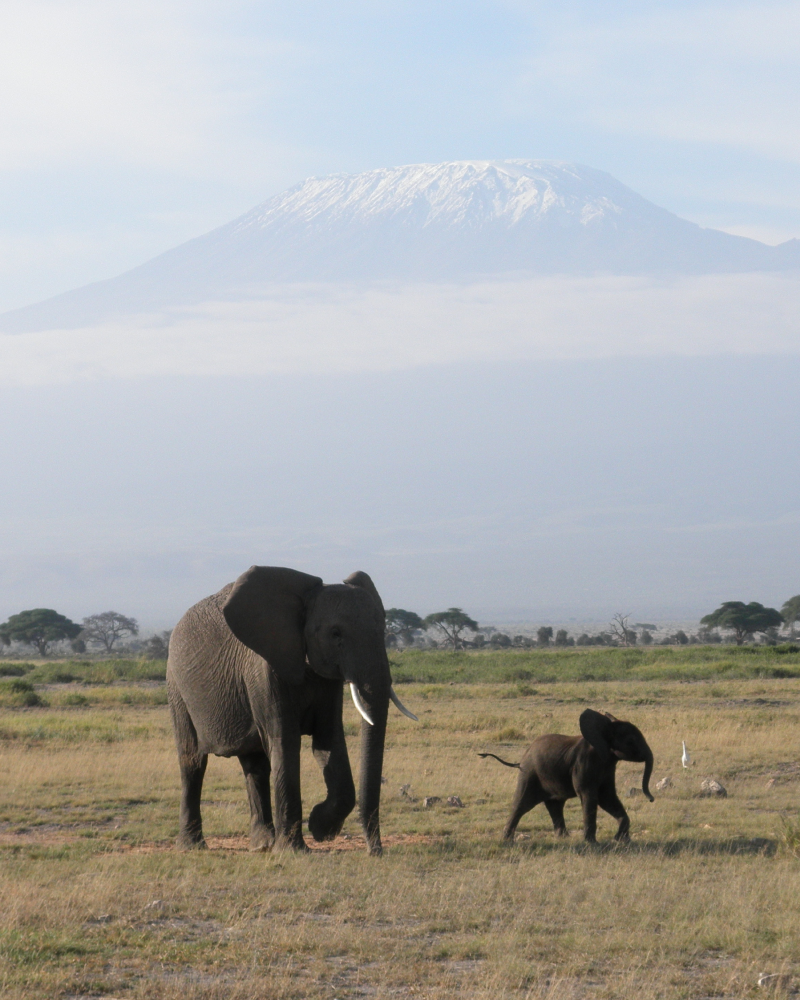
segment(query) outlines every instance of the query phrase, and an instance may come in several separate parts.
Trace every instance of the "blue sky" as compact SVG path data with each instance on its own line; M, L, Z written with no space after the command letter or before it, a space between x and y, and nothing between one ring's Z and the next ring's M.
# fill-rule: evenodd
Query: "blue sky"
M799 282L792 273L665 278L575 277L446 286L274 288L261 300L221 303L91 328L0 335L0 460L10 487L0 495L0 620L26 607L54 607L74 619L112 607L152 628L172 626L185 608L255 563L291 565L334 582L360 568L372 573L386 603L425 613L458 604L482 620L565 621L629 611L641 621L699 617L724 599L780 603L799 591L800 469L796 460ZM656 203L698 223L776 243L800 235L800 4L792 3L585 2L319 2L4 0L0 52L0 311L117 274L226 221L309 175L454 159L553 158L602 168Z
M607 170L648 198L695 221L774 242L800 235L800 121L796 108L800 68L800 7L795 3L638 3L396 2L344 3L154 2L120 5L94 0L5 0L0 63L0 309L13 308L89 281L111 276L237 215L304 176L419 161L517 157L569 159Z

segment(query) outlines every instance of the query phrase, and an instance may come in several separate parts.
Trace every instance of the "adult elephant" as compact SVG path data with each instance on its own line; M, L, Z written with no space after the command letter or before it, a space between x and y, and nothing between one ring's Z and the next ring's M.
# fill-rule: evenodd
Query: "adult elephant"
M328 796L310 812L309 830L317 841L335 838L355 804L355 791L342 724L343 682L347 682L361 717L360 817L370 854L381 854L379 811L383 754L389 700L413 719L394 694L384 640L385 614L379 594L367 573L355 572L341 584L324 586L320 578L286 568L253 566L233 583L190 608L172 632L167 670L167 691L180 764L182 787L178 846L183 849L205 847L199 802L208 755L237 756L244 772L251 813L251 849L266 850L274 844L307 851L301 828L300 751L302 733L312 736L313 753L322 769ZM276 791L274 819L270 793L270 774Z

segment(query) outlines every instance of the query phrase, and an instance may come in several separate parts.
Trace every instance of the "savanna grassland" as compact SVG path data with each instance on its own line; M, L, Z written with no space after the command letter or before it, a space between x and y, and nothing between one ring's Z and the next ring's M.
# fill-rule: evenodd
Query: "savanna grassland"
M326 998L369 997L580 998L682 998L771 996L800 982L800 654L790 650L695 647L686 649L391 653L403 701L421 717L418 725L393 712L390 718L382 806L383 858L367 857L355 815L334 844L316 845L310 855L248 853L246 798L238 761L211 758L204 788L204 827L211 850L180 855L170 847L177 830L178 776L163 683L163 663L47 663L17 668L17 676L0 678L0 994L5 998ZM657 758L652 785L668 774L674 783L650 804L639 793L642 765L619 764L618 789L633 822L630 846L613 845L614 820L600 813L597 848L582 845L578 805L566 806L571 840L558 843L542 806L523 818L514 848L498 842L517 774L474 753L486 749L516 760L530 737L545 732L577 733L578 716L586 706L607 710L640 726ZM303 749L305 811L322 797L323 782L309 750ZM714 776L729 790L724 800L698 797L701 779ZM358 760L358 719L349 701L345 710L354 769ZM681 741L686 740L695 764L686 772L680 765ZM786 975L765 988L755 984L764 972ZM463 809L444 804L450 794L461 797ZM439 796L442 802L425 809L424 796Z

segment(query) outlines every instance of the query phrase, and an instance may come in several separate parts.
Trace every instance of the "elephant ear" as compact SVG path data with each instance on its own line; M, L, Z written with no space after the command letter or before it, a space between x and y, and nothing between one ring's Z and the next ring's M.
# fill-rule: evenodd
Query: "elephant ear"
M385 610L382 601L374 584L369 575L362 571L357 571L349 575L344 581L344 584L361 588L368 592L375 602L381 613L385 618Z
M287 568L253 566L237 579L222 609L226 622L236 638L267 661L283 680L297 684L302 681L305 670L305 647L303 631L308 603L323 585L320 578Z
M586 709L580 716L579 724L582 735L601 756L606 757L610 756L609 744L611 735L611 723L618 721L607 713L601 713L591 709Z

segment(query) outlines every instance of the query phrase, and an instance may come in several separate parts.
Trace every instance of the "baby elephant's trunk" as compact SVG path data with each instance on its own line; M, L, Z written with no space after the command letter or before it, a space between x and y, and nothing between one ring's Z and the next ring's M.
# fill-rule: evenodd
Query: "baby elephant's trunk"
M654 798L650 792L649 787L649 782L652 774L653 766L653 755L648 746L647 748L647 753L644 759L645 760L645 764L642 781L642 789L645 796L653 803Z

